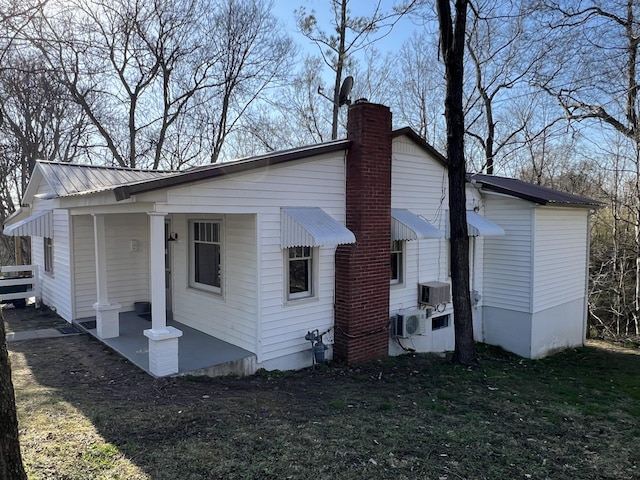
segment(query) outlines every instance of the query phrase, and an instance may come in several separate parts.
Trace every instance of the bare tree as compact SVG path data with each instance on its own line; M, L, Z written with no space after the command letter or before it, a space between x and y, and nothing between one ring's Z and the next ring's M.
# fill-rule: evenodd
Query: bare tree
M23 37L39 50L51 70L91 121L94 131L91 155L100 158L102 162L132 167L158 168L185 162L176 160L184 156L198 162L208 159L215 161L219 156L227 136L252 103L279 77L291 48L291 42L279 29L266 0L156 0L149 2L122 0L51 0L45 12ZM186 140L189 135L197 141Z
M332 71L334 81L331 94L327 96L331 100L333 109L331 138L336 139L338 134L339 118L339 95L345 69L351 67L352 55L368 47L381 38L389 34L391 30L402 17L416 8L421 2L417 0L407 0L394 5L390 11L382 11L382 0L372 1L371 14L367 16L360 16L352 15L349 8L350 0L328 0L331 9L330 34L319 23L317 15L313 9L309 12L303 7L296 10L298 27L305 36L315 43L324 62Z
M447 127L447 155L448 161L451 264L455 333L455 344L454 361L466 365L476 365L477 361L474 342L469 277L469 244L466 217L466 195L465 191L466 177L464 146L464 122L463 99L464 59L467 8L468 0L455 0L455 15L452 19L450 0L437 0L437 7L440 30L440 39L446 77L445 113Z
M434 146L444 148L446 144L446 138L444 134L446 127L443 121L443 105L441 101L445 94L445 90L442 80L444 76L443 65L439 62L433 62L433 54L438 51L437 39L428 33L424 31L409 39L402 47L398 56L396 68L401 73L395 76L392 82L395 98L391 104L395 106L394 119L405 125L411 126L419 135Z
M628 274L628 268L619 262L627 263L627 258L633 258L634 288L630 299L626 299L633 307L630 316L636 335L640 334L640 134L638 93L640 89L640 80L638 76L638 39L640 35L636 1L631 0L616 0L605 3L594 1L573 1L560 3L544 1L537 2L534 6L541 23L550 27L545 40L556 62L548 62L538 72L538 85L557 100L569 121L586 123L590 126L592 135L598 135L597 130L601 127L608 127L627 142L625 157L629 160L626 169L615 169L618 177L614 183L630 191L623 202L615 202L612 228L616 231L616 235L624 230L624 221L633 227L633 242L625 252L616 249L615 254L619 261L616 267L620 274Z
M532 75L536 68L544 59L546 51L537 40L527 20L527 12L520 3L506 2L497 3L480 0L470 2L470 22L467 40L467 49L474 80L473 89L468 92L469 98L466 115L467 135L478 144L483 156L483 162L479 169L493 175L496 159L509 157L513 150L521 147L519 134L527 127L526 118L512 116L505 106L517 99L525 96L533 98L533 92L529 86Z
M215 74L220 86L201 104L206 108L201 110L205 127L211 146L210 160L213 164L219 160L225 139L238 127L245 114L271 89L282 84L287 79L294 50L293 44L290 38L284 34L278 21L270 12L272 3L262 0L225 0L219 4L210 21L212 36L208 39L212 53L217 59Z

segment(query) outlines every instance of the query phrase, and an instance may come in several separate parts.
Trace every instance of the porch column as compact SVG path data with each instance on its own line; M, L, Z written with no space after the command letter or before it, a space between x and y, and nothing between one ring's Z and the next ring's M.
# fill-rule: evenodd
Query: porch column
M96 311L96 324L97 336L101 338L111 338L119 336L119 311L122 305L115 303L110 303L108 296L108 285L106 244L105 231L105 220L104 215L96 214L92 214L94 222L94 230L96 273L97 301L93 306Z
M183 333L174 327L166 325L165 261L164 214L155 212L149 212L150 226L150 279L152 328L144 331L144 335L149 338L149 371L155 376L164 376L178 373L179 369L178 354L178 339Z

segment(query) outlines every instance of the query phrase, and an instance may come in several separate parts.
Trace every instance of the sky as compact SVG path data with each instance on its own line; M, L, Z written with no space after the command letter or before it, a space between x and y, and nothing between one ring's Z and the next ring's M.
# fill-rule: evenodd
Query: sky
M288 32L300 49L302 53L317 54L318 49L311 41L298 32L295 19L294 11L302 6L309 12L315 10L321 25L326 25L325 31L329 31L331 14L330 0L273 0L273 12L276 17L280 18ZM376 48L383 53L391 52L399 49L405 41L422 28L414 20L407 18L402 18L390 33L390 34L376 42ZM372 14L374 2L370 0L350 0L349 7L353 15L367 16ZM382 9L389 12L395 2L391 0L382 0Z

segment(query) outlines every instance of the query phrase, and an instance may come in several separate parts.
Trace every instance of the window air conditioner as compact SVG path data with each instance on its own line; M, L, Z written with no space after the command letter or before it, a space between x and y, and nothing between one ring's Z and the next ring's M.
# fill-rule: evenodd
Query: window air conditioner
M427 311L419 309L406 309L398 311L396 316L392 318L392 337L407 338L416 335L422 335L426 334L426 327Z
M421 305L437 306L436 305L449 303L451 300L450 287L448 283L433 281L435 282L430 282L419 284L418 289L418 303Z

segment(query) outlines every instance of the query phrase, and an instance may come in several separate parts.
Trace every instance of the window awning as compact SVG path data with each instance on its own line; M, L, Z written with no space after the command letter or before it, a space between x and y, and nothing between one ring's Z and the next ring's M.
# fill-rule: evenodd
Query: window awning
M406 209L391 209L392 223L392 240L409 240L430 239L441 238L445 235L439 229L419 216Z
M471 211L466 212L468 231L468 236L496 236L505 235L505 231L501 227L478 214Z
M53 230L52 225L52 210L44 210L36 213L26 218L4 228L3 233L10 236L34 236L52 238L52 234Z
M288 207L281 209L281 248L287 248L301 246L334 246L340 244L346 244L355 243L356 239L353 233L318 207Z

